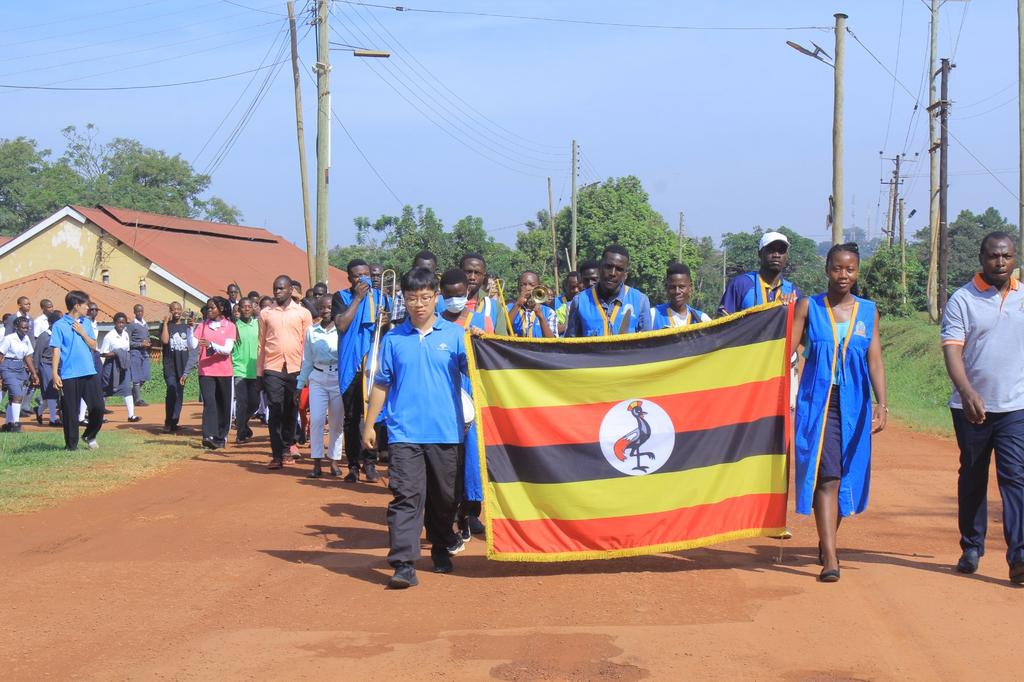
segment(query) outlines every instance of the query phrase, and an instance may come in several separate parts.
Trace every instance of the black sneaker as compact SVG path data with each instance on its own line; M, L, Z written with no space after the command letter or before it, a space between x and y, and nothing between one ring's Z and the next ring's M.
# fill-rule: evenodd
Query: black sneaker
M456 535L456 539L455 543L447 547L446 550L448 555L453 556L464 551L466 546L466 542L460 535Z
M453 564L449 552L444 549L436 549L431 551L431 557L433 564L433 573L446 574L453 572Z
M976 572L979 566L980 554L978 550L973 548L969 548L964 550L956 566L956 570L961 573L968 574L972 574Z
M344 477L343 481L349 483L358 482L359 478L358 473L358 468L350 468L348 474Z
M469 527L467 518L459 518L457 521L458 535L464 543L471 541L472 537L472 534Z
M387 586L390 589L404 589L418 585L418 580L415 569L411 563L402 563L397 566L393 575L389 580Z
M1024 562L1018 562L1011 565L1009 569L1009 577L1010 581L1016 584L1024 584Z
M468 516L468 525L472 534L479 535L485 535L486 529L484 525L477 516Z
M137 415L132 415L134 416L128 417L127 421L131 423L135 423L141 421L141 417Z
M210 438L202 438L202 446L207 449L214 450L218 449L218 446L215 440Z

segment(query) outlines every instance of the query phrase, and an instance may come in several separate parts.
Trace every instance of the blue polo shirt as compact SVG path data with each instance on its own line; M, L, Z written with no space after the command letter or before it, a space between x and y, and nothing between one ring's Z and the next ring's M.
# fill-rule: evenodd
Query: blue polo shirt
M389 388L385 409L389 443L440 444L458 444L463 442L464 432L461 397L461 374L468 372L463 328L438 316L428 333L423 334L407 319L384 336L380 352L380 367L375 377L375 383Z
M96 374L96 369L93 357L93 353L86 342L72 327L75 319L66 314L51 327L51 336L49 347L59 349L60 355L59 375L62 380L88 376ZM95 338L95 332L89 319L84 318L80 321L90 337Z

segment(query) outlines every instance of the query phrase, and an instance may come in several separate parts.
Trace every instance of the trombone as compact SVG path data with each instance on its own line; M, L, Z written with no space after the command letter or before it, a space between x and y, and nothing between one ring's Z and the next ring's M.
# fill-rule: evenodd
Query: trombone
M506 332L509 336L513 335L512 328L513 330L511 319L509 315L507 303L504 295L503 280L500 278L495 278L494 282L498 292L502 312L506 325Z
M386 269L381 274L381 300L376 310L374 336L369 356L368 371L365 381L363 401L364 405L364 416L368 404L370 392L373 386L374 377L379 364L379 351L384 315L390 312L385 305L388 295L393 302L397 291L397 272L393 269ZM374 296L372 286L369 292L372 301Z

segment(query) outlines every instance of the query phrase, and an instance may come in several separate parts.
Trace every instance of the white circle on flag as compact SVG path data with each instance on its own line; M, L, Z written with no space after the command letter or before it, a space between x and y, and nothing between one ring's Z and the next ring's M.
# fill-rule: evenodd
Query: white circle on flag
M653 473L663 466L671 456L675 443L675 430L671 418L659 405L648 399L629 399L616 404L606 414L601 423L599 437L602 452L610 465L622 473L635 476Z

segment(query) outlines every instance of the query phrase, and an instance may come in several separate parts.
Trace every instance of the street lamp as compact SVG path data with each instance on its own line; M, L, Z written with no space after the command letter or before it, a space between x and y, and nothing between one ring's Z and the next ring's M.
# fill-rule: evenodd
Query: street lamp
M843 194L843 75L845 55L846 14L839 13L835 15L835 57L831 64L826 59L832 59L824 49L812 42L815 50L811 50L791 41L786 41L787 45L800 52L834 68L833 147L833 161L832 194L830 198L830 209L827 221L831 226L833 244L841 243L844 237L843 220L844 199Z

